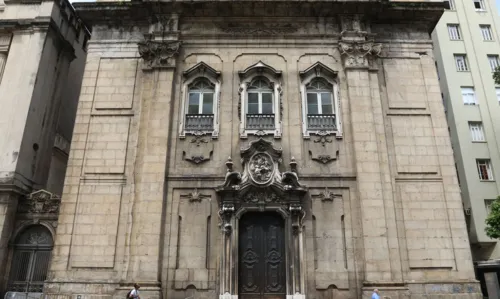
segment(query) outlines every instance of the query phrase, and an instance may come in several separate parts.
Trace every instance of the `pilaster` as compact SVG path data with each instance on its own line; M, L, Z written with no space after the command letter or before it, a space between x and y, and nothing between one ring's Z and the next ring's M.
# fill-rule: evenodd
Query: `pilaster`
M356 160L357 181L362 217L365 268L364 277L364 282L386 282L393 281L394 277L391 272L391 261L399 258L391 255L388 234L388 224L384 199L385 195L384 190L383 165L388 163L380 153L388 151L379 143L377 126L383 122L380 107L377 76L372 74L370 70L373 60L381 51L381 45L373 42L370 35L362 26L357 16L345 16L342 20L343 31L339 45L343 60L347 81L351 118L353 124L352 131L354 153Z

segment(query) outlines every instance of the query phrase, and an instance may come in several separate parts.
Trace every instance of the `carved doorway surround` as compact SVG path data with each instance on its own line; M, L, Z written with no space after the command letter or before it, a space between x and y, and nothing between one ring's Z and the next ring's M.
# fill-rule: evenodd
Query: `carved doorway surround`
M243 216L251 212L253 217L265 217L270 213L278 214L283 218L284 258L284 266L280 275L284 276L284 288L286 299L305 299L304 263L302 222L305 216L304 205L304 196L308 189L299 183L296 168L296 164L294 160L290 163L291 170L282 172L279 169L282 163L282 150L274 148L272 143L261 138L250 143L247 148L242 148L240 152L243 169L242 173L234 170L231 158L226 162L227 170L224 184L216 188L218 195L219 213L223 237L222 252L220 270L220 299L237 299L242 293L240 279L240 266L241 252L239 247L240 241L240 220L249 218ZM283 298L279 290L272 294L255 296L251 299Z

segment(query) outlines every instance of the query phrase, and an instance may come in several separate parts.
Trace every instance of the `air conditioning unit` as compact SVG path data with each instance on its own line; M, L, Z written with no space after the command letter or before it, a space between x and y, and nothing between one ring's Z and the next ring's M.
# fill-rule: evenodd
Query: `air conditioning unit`
M28 292L30 293L22 292L7 292L4 297L4 299L41 299L43 294L44 293L36 293Z
M465 215L470 216L471 214L471 208L464 208L464 211Z

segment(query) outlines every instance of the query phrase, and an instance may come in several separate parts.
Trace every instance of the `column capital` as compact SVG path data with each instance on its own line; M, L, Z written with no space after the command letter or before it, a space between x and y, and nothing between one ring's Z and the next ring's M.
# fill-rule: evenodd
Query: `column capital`
M148 68L171 68L175 67L175 57L180 49L181 41L174 40L168 41L146 40L146 41L138 43L138 48L140 56L143 58Z
M371 38L369 39L370 34L362 31L357 30L355 31L346 31L342 32L342 36L339 42L339 47L340 53L344 59L344 66L347 68L360 68L358 67L365 68L369 67L368 59L371 55L371 57L380 55L382 48L382 43L375 43Z

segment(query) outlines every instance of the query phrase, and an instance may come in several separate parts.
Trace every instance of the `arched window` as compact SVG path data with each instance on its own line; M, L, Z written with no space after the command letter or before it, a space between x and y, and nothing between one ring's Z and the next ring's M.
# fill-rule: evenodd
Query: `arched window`
M338 87L337 76L336 72L330 69L321 63L318 62L300 73L302 80L302 84L301 88L302 92L303 112L303 134L307 139L311 134L328 135L332 134L338 137L342 136L340 116L339 110Z
M204 78L199 78L190 85L189 88L188 114L198 114L213 115L214 105L214 98L215 86L208 79Z
M195 66L184 72L183 96L182 115L183 120L180 126L180 137L183 138L187 135L192 134L198 135L201 134L211 134L213 138L217 138L219 125L218 116L218 107L220 84L219 78L220 73L201 61Z
M13 258L9 278L8 291L38 293L42 292L44 282L46 278L53 246L53 240L50 231L45 227L41 225L33 225L22 231L15 241Z
M264 77L257 77L252 81L247 88L248 95L247 108L247 115L267 114L270 115L274 114L273 103L273 89L269 81ZM272 124L272 128L274 128L274 120ZM247 122L247 129L249 125Z
M280 97L282 92L280 80L281 76L281 72L260 61L239 73L241 81L239 93L240 95L240 138L246 138L250 134L259 136L268 135L272 135L276 138L281 138L282 133L281 128Z
M310 83L306 85L307 99L307 115L321 115L330 116L334 117L333 94L332 96L333 87L332 84L328 83L325 79L321 78L314 78ZM333 129L335 126L334 121L330 125Z

